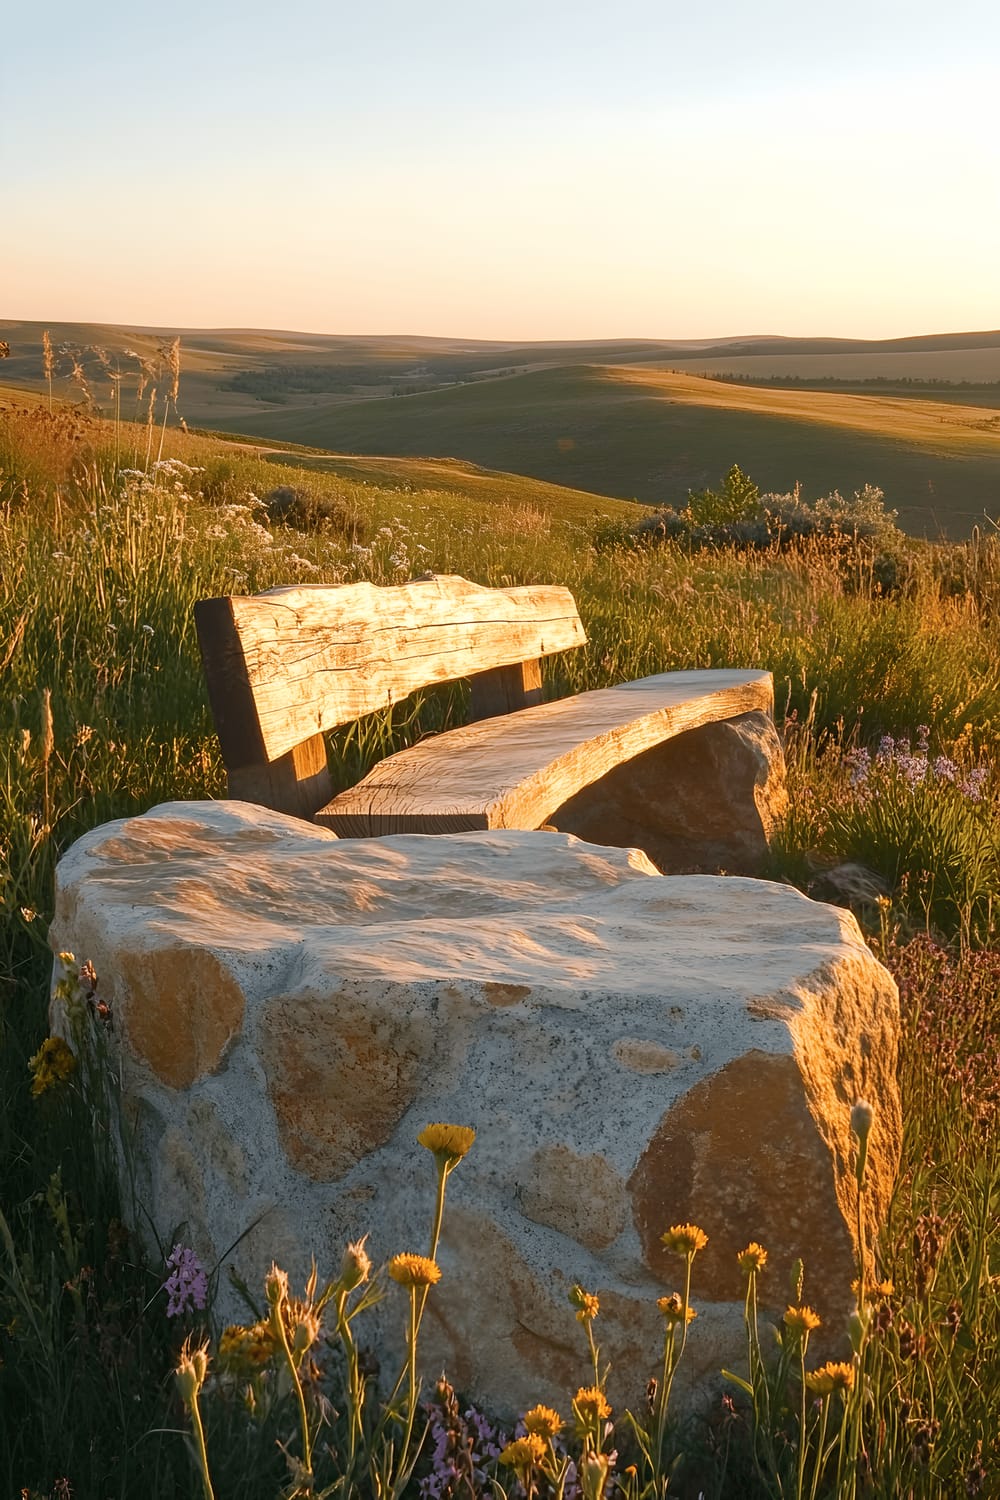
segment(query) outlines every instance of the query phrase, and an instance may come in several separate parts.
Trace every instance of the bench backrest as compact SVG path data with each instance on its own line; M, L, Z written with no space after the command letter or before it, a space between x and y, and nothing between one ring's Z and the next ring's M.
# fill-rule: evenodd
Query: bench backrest
M472 717L481 718L526 707L540 699L540 657L585 643L586 638L570 590L554 585L489 590L459 577L432 575L405 585L300 586L279 588L251 597L232 596L198 601L195 616L213 714L228 774L230 795L309 818L333 795L322 733L399 701L417 689L466 677L472 680Z

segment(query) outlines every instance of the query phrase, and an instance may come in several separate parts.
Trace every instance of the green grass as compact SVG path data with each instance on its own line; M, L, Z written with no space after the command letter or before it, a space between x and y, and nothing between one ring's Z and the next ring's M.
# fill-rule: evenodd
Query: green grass
M10 689L0 704L0 1199L7 1228L0 1241L0 1493L48 1495L65 1474L78 1500L165 1500L196 1493L170 1376L180 1343L157 1290L164 1270L127 1231L107 1148L106 1115L74 1087L32 1099L26 1063L46 1035L53 863L85 828L169 798L217 796L223 784L191 623L196 598L297 581L401 581L428 568L496 585L551 581L572 587L590 640L586 648L548 663L546 689L554 695L681 666L767 666L775 672L780 717L795 716L790 742L793 808L774 870L811 888L848 855L866 858L895 885L884 908L868 910L884 955L905 986L902 1080L907 1111L903 1174L880 1250L882 1269L895 1280L891 1324L872 1341L864 1422L877 1500L963 1496L978 1464L996 1474L998 1304L990 1277L1000 1265L1000 1170L996 1149L1000 999L995 785L973 811L949 804L941 869L951 880L940 912L928 903L920 872L940 856L934 840L915 840L937 808L886 799L880 823L863 816L842 761L841 748L931 725L934 748L967 765L1000 763L1000 545L984 537L964 547L914 547L907 588L886 599L874 587L865 562L819 546L787 554L683 553L673 547L598 546L611 514L627 520L631 507L462 467L291 456L289 463L168 431L165 448L195 469L123 482L109 429L40 407L23 415L0 414L0 657ZM754 1469L745 1411L694 1436L672 1432L668 1441L687 1456L680 1494L762 1499L795 1491ZM239 1402L206 1404L220 1499L273 1500L281 1464L272 1436L295 1444L295 1426L246 1441ZM276 484L305 484L352 524L307 532L266 525L255 500ZM415 730L402 714L334 738L334 768L344 780ZM794 1381L774 1412L775 1465L795 1474L798 1397ZM910 939L931 917L988 946L975 950ZM117 436L124 466L143 468L144 431L126 430ZM650 1371L635 1371L638 1402Z
M396 399L254 412L246 427L263 437L308 443L354 454L457 457L497 469L512 470L565 486L646 502L681 503L689 490L703 488L737 460L765 491L786 492L799 481L810 499L838 488L844 495L877 482L911 534L966 536L985 513L1000 515L1000 433L995 412L939 403L824 392L764 390L634 367L583 366L539 371L516 377Z

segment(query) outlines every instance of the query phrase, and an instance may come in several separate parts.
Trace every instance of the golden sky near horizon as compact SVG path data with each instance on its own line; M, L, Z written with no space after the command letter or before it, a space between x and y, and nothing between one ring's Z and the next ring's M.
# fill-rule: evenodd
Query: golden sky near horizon
M360 9L344 0L179 4L166 16L110 2L95 14L58 0L53 9L22 12L5 25L0 166L4 205L0 317L179 326L231 326L496 338L691 337L762 333L872 337L997 326L1000 178L991 103L999 14L987 3L848 3L808 14L788 0L722 1L696 15L668 0L534 1L430 0L422 10L390 0Z

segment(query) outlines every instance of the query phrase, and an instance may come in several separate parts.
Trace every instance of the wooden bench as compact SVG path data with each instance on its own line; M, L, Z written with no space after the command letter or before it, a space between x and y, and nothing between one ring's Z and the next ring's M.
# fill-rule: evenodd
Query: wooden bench
M734 786L731 770L716 767L715 790L704 747L695 747L694 769L703 768L711 805L722 799L722 825L734 818L725 803L751 800L736 818L758 820L765 847L770 813L756 804L783 794L783 769L773 723L773 685L769 672L751 670L671 672L557 701L542 702L540 659L586 642L572 594L558 585L489 590L457 577L432 575L404 585L294 586L251 596L200 600L195 614L213 714L227 770L229 796L304 817L351 838L405 832L443 833L498 828L534 829L547 824L594 837L591 788L600 787L598 824L629 824L623 837L599 837L598 842L633 844L637 818L608 810L606 792L624 775L642 803L651 771L653 790L664 785L663 766L649 761L689 731L720 724L751 727L750 785ZM423 740L379 763L358 785L333 797L323 733L400 701L420 688L469 677L472 723ZM679 780L667 770L667 786L677 793ZM771 737L762 759L759 741Z

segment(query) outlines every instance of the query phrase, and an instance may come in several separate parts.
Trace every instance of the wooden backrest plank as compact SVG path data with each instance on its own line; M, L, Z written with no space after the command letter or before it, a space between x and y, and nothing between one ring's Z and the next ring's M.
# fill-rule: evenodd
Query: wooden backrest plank
M337 587L303 586L275 589L261 595L201 601L195 611L213 712L227 765L250 765L277 759L307 738L399 701L417 689L530 660L582 644L586 639L572 595L567 588L547 585L506 589L487 589L457 577L442 575L388 588L365 583Z

